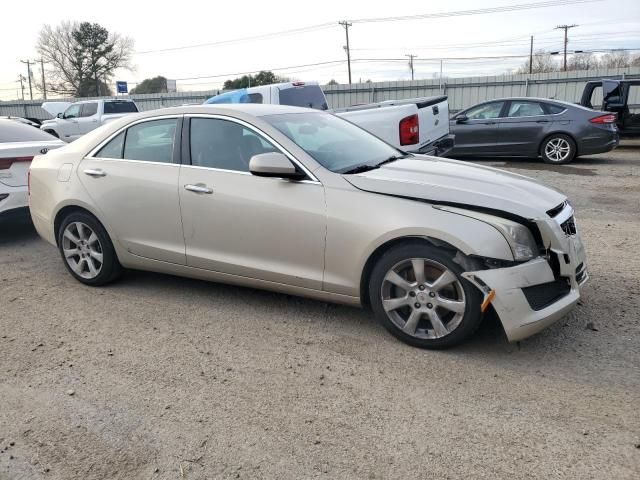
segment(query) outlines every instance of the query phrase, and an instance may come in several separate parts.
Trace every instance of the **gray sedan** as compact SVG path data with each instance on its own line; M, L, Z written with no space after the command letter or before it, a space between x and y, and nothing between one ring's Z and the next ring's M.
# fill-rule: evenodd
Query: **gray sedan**
M527 97L498 99L476 105L460 112L450 119L450 131L455 134L455 147L449 155L455 158L467 156L519 156L536 158L540 156L546 163L557 164L570 163L576 156L603 153L611 150L617 146L619 141L615 114L593 110L581 106L554 100Z

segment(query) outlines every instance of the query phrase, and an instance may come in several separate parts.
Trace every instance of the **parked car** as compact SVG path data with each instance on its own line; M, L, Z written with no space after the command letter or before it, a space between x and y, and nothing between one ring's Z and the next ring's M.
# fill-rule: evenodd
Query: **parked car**
M546 163L557 164L567 164L578 156L602 153L612 150L618 145L619 140L615 122L615 114L605 113L565 102L539 98L524 97L497 99L482 103L461 111L450 119L450 128L456 137L456 144L449 156L458 158L468 156L518 156L535 158L540 156Z
M564 195L523 176L453 160L407 154L351 123L322 111L283 106L239 104L166 108L120 119L60 150L36 158L31 166L30 201L32 219L40 236L57 247L70 274L85 285L102 285L116 279L124 268L149 270L273 290L329 301L370 307L386 328L401 340L420 347L439 348L457 344L474 333L484 313L492 304L510 340L521 340L569 313L580 297L580 287L587 279L585 256L571 206ZM250 302L250 289L241 294Z
M436 96L399 100L392 100L331 110L331 112L356 124L394 146L408 152L436 155L444 155L450 151L454 143L454 137L450 134L448 122L449 113L447 96ZM276 84L247 88L224 93L208 99L204 104L252 103L297 106L324 110L328 110L328 104L323 91L317 82L287 82Z
M0 116L0 119L11 120L25 124L33 127L38 128L40 127L40 122L35 121L35 119L31 119L27 118L12 116Z
M138 112L137 106L132 100L120 99L101 100L82 101L70 104L63 113L59 112L59 102L49 102L41 104L43 109L52 108L51 113L57 112L55 118L43 122L40 128L46 132L67 142L71 142L102 125L119 118L125 115Z
M621 136L626 137L636 137L640 136L640 80L620 80L605 79L598 81L591 81L586 84L583 92L580 104L588 108L616 113L616 125Z
M27 190L29 166L34 155L44 154L48 151L65 145L65 143L46 133L32 127L27 124L10 119L0 119L0 218L26 214L28 206Z

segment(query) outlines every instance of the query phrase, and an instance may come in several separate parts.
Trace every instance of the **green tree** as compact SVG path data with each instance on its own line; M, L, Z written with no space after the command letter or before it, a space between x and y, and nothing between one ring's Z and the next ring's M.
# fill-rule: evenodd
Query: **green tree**
M226 90L231 90L256 86L269 85L271 84L285 82L289 80L288 78L278 76L270 71L261 71L254 76L252 75L244 75L241 77L225 81L223 87Z
M163 93L167 93L167 81L166 77L162 76L157 76L152 78L148 78L139 83L135 88L130 91L131 94L140 94Z
M101 95L107 94L106 84L111 80L116 70L122 68L130 69L133 44L131 39L109 31L97 23L66 21L55 27L46 24L39 34L36 49L45 62L49 67L45 73L48 91L64 95L80 96Z

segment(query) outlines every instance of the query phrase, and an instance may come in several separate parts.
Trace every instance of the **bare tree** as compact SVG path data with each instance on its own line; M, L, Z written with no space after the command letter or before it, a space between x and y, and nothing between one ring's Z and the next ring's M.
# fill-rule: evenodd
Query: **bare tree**
M541 51L537 51L533 56L533 60L532 64L531 73L546 73L551 72L558 71L558 66L554 58L548 53ZM529 63L528 59L517 71L517 73L525 74L530 72Z
M131 56L133 49L133 41L116 33L110 33L102 26L85 22L80 23L66 21L55 27L46 24L40 33L36 47L37 51L49 66L46 72L47 90L61 95L84 96L106 94L106 85L118 68L131 68Z
M613 51L602 56L601 63L603 68L625 68L631 66L631 57L627 51Z
M600 63L597 57L593 53L587 52L589 53L577 53L571 56L568 61L567 70L573 71L578 70L585 70L596 69L600 67Z

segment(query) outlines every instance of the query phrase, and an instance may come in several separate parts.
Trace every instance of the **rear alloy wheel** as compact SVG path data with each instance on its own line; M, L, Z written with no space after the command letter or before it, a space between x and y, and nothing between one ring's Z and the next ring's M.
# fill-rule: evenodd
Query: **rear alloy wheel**
M100 223L91 215L81 212L75 212L66 217L62 222L59 232L58 244L63 259L68 270L77 280L88 285L97 286L110 282L120 274L122 269L118 261L112 244L106 232Z
M544 162L551 164L565 164L571 162L574 158L576 154L576 148L575 144L571 138L565 135L557 134L546 139L543 143L541 150L541 154Z
M481 296L477 289L461 277L462 269L447 254L428 245L416 244L408 244L395 248L384 254L374 269L370 283L370 300L374 311L385 327L395 336L406 343L423 348L447 348L463 341L475 332L481 320L480 308Z

